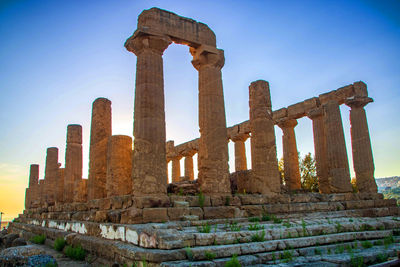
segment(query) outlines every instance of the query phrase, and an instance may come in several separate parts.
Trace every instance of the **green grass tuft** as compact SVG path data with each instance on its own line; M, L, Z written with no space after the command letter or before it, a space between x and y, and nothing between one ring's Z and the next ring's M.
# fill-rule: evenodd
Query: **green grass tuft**
M64 238L60 237L61 238L57 238L54 243L54 249L58 251L63 251L64 248L66 244L66 240L65 242Z
M70 258L75 260L82 261L84 260L86 255L86 251L79 245L75 247L71 246L66 246L64 252L66 256Z
M35 235L37 236L33 236L30 240L32 243L39 244L44 244L46 239L46 235Z

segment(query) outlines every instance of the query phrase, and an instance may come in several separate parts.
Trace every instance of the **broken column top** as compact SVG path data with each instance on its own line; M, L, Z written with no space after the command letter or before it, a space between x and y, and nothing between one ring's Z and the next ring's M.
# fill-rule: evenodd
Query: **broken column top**
M67 126L67 143L73 143L82 144L82 126L77 124L71 124Z
M139 15L137 29L132 37L129 38L125 44L125 48L129 46L129 42L137 36L144 34L168 36L176 43L188 45L192 47L197 47L203 44L216 47L216 37L214 33L206 24L198 22L192 19L180 16L171 12L157 8L150 8L152 9L145 10Z

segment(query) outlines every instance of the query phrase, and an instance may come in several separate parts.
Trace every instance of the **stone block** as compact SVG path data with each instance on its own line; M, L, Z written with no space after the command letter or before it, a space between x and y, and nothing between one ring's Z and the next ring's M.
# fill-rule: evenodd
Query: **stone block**
M349 85L342 87L336 90L336 95L340 104L344 103L344 101L348 98L352 96L354 96L354 89L353 85Z
M319 100L321 104L321 105L325 104L331 100L333 100L337 101L336 93L335 89L334 91L332 91L322 94L319 95Z
M364 82L360 81L359 82L355 82L353 85L354 89L354 95L361 96L368 96L367 86Z
M302 117L306 115L306 112L304 102L301 102L288 106L287 110L287 114L288 118L293 119L301 118Z
M167 208L144 208L143 211L143 223L154 222L164 222L168 221L168 219Z
M198 216L200 220L201 219L202 220L204 216L204 213L202 208L198 207L191 207L189 208L190 214L191 215Z
M188 201L190 207L198 207L200 206L199 201L199 196L186 196L186 201ZM211 206L211 200L210 196L208 196L204 195L204 207L206 207Z
M99 210L101 211L96 211L95 216L95 222L107 222L107 211L103 210Z
M134 206L137 208L146 208L165 207L169 207L170 205L170 200L168 196L165 196L162 195L158 196L151 196L135 197L131 198L133 199Z
M263 212L262 206L258 205L245 205L241 207L246 212L249 217L257 216L261 216Z
M285 117L287 117L288 112L287 109L287 108L283 108L273 111L273 120L276 121L281 119Z
M188 207L172 207L167 209L168 216L170 221L176 221L181 220L184 215L189 215L190 213L190 211Z
M174 201L173 204L174 207L178 207L183 208L181 207L188 208L189 206L189 202L185 201Z
M130 207L131 205L132 207L132 196L130 195L124 195L122 196L116 196L111 198L112 205L112 209L125 209Z
M234 218L235 216L235 207L227 206L223 206L221 207L204 207L204 219L208 219L227 218Z
M93 210L97 210L99 209L99 205L100 199L92 199L94 200L89 200L88 203L89 209Z
M104 199L99 199L99 209L102 210L107 210L111 209L111 198L102 198Z
M292 194L294 195L290 195L290 202L293 203L307 203L311 201L311 195L309 194Z
M123 224L135 224L142 223L143 221L143 216L142 218L143 212L143 211L144 210L133 207L131 207L121 212L121 216L120 223Z
M120 210L109 210L107 213L107 221L111 222L112 223L120 223L121 217L121 215L122 211Z
M254 205L265 204L265 198L263 195L255 194L248 194L244 195L239 195L239 197L241 201L242 205Z
M76 211L87 211L88 209L88 204L86 203L76 203L75 208Z

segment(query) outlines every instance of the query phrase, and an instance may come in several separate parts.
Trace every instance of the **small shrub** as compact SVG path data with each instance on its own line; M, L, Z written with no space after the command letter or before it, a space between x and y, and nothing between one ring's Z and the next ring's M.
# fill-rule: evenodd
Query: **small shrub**
M314 251L315 254L317 255L321 255L322 253L320 249L316 248Z
M364 224L360 227L360 231L370 231L375 229L371 226L366 224Z
M230 196L226 196L225 201L225 206L229 206L230 204L231 199Z
M205 255L207 259L207 260L211 260L215 259L216 255L216 254L210 251L207 251L206 250Z
M362 256L353 257L355 256L353 255L351 255L350 265L353 267L362 267L364 265L364 261Z
M285 228L290 228L291 226L290 222L289 221L285 221L284 223L283 221L283 226L287 227Z
M66 244L66 240L65 242L64 238L60 237L61 238L57 238L54 243L54 249L58 251L62 251L64 248Z
M185 249L186 255L188 259L188 260L192 261L193 259L193 253L190 247L186 247Z
M46 239L46 235L37 235L33 237L29 240L33 243L38 244L44 244Z
M342 245L338 245L340 246L337 246L335 250L335 254L342 254L344 251L344 246Z
M378 254L376 258L377 263L379 263L386 262L388 259L388 254L384 253L380 254Z
M377 230L385 230L385 226L383 225L379 225L381 226L377 227Z
M197 230L201 233L210 233L211 229L211 226L207 223L203 224L202 225L197 227Z
M362 241L361 244L361 246L365 249L373 247L373 244L371 242L367 241Z
M202 192L203 191L200 191L198 197L199 206L202 208L204 207L205 197Z
M238 255L234 254L231 259L227 262L226 262L224 266L227 267L240 267L242 266L239 261L238 262L237 256Z
M276 258L275 254L272 254L272 260L275 265L276 263Z
M183 188L180 188L178 194L179 196L183 196L184 195L183 190Z
M248 230L251 231L257 231L265 228L264 227L264 226L257 224L259 223L253 223L255 224L251 224L248 226Z
M271 215L271 217L274 223L277 224L281 223L282 221L283 220L278 218L274 215Z
M353 219L351 218L350 217L349 222L353 222Z
M390 236L385 237L383 241L383 243L385 246L386 249L390 244L394 243L394 239L392 235L388 235Z
M57 262L50 262L46 263L45 267L57 267L58 266Z
M293 256L291 251L287 250L284 251L284 252L280 254L280 259L285 263L287 263L293 260Z
M75 247L71 246L66 246L64 252L66 256L72 259L82 261L84 260L86 255L86 251L79 245Z
M328 248L327 253L329 256L331 254L331 250L332 249Z
M335 226L337 233L338 233L342 232L342 228L343 228L341 224L339 223L341 222L336 222L336 226Z
M302 218L302 226L303 236L307 236L308 234L308 233L306 229L306 224L304 220Z
M352 253L353 251L352 250L352 246L350 245L346 245L345 248L348 253Z
M265 212L264 212L261 217L261 220L264 221L270 221L271 220L271 216L269 215Z
M378 241L374 241L373 244L373 245L377 245L380 246L384 244L385 243L381 240L376 240Z
M229 226L229 227L231 231L235 231L237 232L241 230L242 226L238 225L238 223L236 222L232 222Z
M263 242L265 239L265 232L264 230L260 232L252 235L251 237L251 241L254 242Z
M260 220L260 218L258 217L252 217L247 220L250 222L259 222Z

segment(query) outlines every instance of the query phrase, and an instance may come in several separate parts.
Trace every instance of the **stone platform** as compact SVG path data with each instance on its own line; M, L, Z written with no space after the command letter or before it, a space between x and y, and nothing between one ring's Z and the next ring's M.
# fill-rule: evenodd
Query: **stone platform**
M384 239L399 234L400 222L397 217L400 213L395 201L383 199L381 194L325 194L309 193L307 194L281 195L272 199L263 195L238 195L230 197L204 197L204 201L199 201L199 196L170 196L164 199L158 198L141 198L125 196L91 201L86 210L79 204L62 205L63 210L70 207L70 211L58 212L59 206L53 206L27 212L10 225L10 231L17 233L26 238L38 234L45 234L49 240L54 240L58 237L64 237L69 244L79 244L92 255L102 258L106 261L130 264L144 260L148 263L155 266L223 266L234 254L238 255L238 260L245 266L260 264L273 264L273 260L278 261L282 253L292 255L292 261L322 261L334 264L336 259L351 259L335 255L328 255L328 250L333 251L342 244L354 246L358 244L359 253L364 253L359 243L368 240L380 244ZM389 254L394 255L399 245L390 244ZM375 254L369 256L372 263L382 250L375 249ZM315 255L314 251L324 251L326 259L319 255ZM154 216L159 222L149 223ZM141 216L131 216L135 212Z

